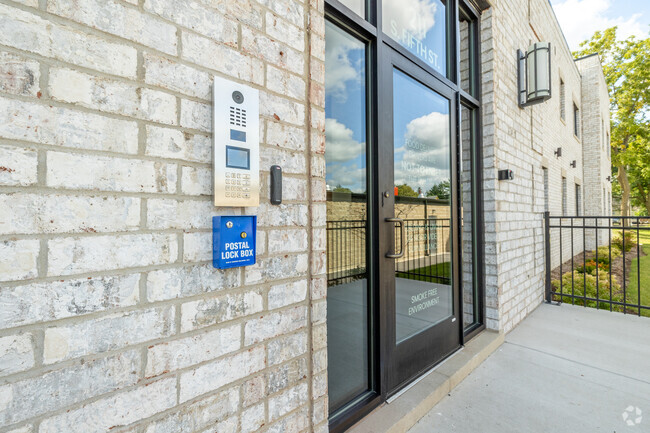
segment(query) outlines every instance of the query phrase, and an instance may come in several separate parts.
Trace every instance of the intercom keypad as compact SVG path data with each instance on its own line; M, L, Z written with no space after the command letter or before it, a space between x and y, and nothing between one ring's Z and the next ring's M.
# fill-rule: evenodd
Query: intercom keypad
M215 193L214 202L215 206L257 206L259 202L259 96L258 91L247 86L217 77L214 77L214 171Z

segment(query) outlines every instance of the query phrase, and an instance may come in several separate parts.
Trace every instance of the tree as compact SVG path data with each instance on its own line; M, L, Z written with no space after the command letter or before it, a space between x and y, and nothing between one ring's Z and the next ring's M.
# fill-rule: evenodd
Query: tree
M410 186L406 184L402 184L397 186L398 194L398 196L405 197L417 197L418 195L416 191Z
M450 197L450 193L451 189L449 180L444 180L439 183L435 185L433 185L431 189L427 192L426 197L436 197L442 200L448 200Z
M336 186L333 191L335 193L344 193L351 194L352 192L352 190L346 187L342 187L340 184Z
M601 32L596 32L589 41L581 43L581 50L573 54L577 57L598 53L601 58L604 73L609 89L612 116L611 123L611 136L612 164L621 188L621 216L629 216L631 198L644 205L650 212L650 202L648 198L650 187L650 158L648 158L650 127L648 116L650 112L650 38L640 39L631 37L623 41L616 40L617 27L613 27Z

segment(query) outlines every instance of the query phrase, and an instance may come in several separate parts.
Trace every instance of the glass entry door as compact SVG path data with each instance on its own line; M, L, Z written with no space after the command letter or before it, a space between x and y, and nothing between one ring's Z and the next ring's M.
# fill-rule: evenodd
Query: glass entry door
M383 193L379 209L380 218L380 284L385 306L387 355L388 367L386 382L388 394L394 393L410 381L458 348L460 343L459 303L457 285L458 262L455 258L457 253L457 217L455 191L450 187L456 183L456 154L452 152L455 134L455 114L452 91L416 66L405 62L401 63L398 54L389 57L395 60L381 70L385 104L393 110L383 112L386 118L381 121L383 132L379 133L380 189Z

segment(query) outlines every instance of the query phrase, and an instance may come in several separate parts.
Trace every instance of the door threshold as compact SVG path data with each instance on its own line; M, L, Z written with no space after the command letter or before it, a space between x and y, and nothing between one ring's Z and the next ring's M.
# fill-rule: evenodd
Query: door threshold
M412 427L476 368L504 342L504 334L486 330L479 334L465 345L463 350L459 350L392 397L348 430L351 433L405 433Z
M432 373L437 370L441 367L449 360L460 352L464 350L464 346L460 346L459 348L454 351L439 363L432 367L427 371L417 378L394 395L388 398L385 403L390 404L398 398L407 392L412 388L425 379Z

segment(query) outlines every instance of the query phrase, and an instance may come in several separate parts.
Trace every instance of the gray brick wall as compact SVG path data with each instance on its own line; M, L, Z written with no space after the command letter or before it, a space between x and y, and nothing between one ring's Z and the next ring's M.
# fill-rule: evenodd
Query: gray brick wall
M322 1L276 0L200 1L178 0L29 0L0 3L0 207L0 412L0 432L227 432L327 430L324 234L325 217L324 150L324 6ZM211 78L214 74L250 84L260 90L262 186L261 207L253 209L219 209L212 206L211 141ZM257 266L221 271L211 268L211 215L259 214ZM268 200L268 166L281 163L285 173L284 204L272 207Z
M575 185L586 185L594 175L582 162L586 160L582 144L591 140L591 128L580 125L581 137L574 136L573 103L581 110L580 123L593 114L584 94L595 92L595 99L599 100L602 118L609 118L607 94L600 86L596 91L592 83L585 81L571 54L549 3L544 0L504 0L496 2L482 17L483 115L483 137L485 173L486 285L487 326L493 329L509 331L543 300L545 273L543 214L546 202L552 215L562 215L562 177L567 179L567 202L570 215L575 213L576 193ZM550 41L552 45L552 98L544 103L521 109L517 106L517 49L524 50L535 41ZM571 257L570 234L564 233L563 251L559 250L559 234L554 232L552 238L552 267L559 265L561 252L564 261ZM512 169L516 175L514 181L496 181L498 169ZM583 250L582 235L575 233L574 255ZM561 115L561 95L565 97L566 120ZM583 194L585 203L592 197L586 188ZM555 157L555 150L562 147L562 158ZM545 171L548 178L548 190L545 197ZM606 155L606 151L599 147L593 150ZM564 92L560 92L560 79L564 84ZM586 213L590 211L586 204L582 206ZM575 159L577 168L569 166ZM603 162L601 174L607 163Z
M324 5L322 0L167 1L163 0L7 0L0 4L0 207L0 304L0 433L106 432L123 433L237 431L327 432L327 367L325 250L324 73ZM548 175L548 205L553 215L561 212L561 178L583 185L587 213L595 190L584 162L596 127L583 122L581 139L574 137L569 111L575 102L584 116L595 112L608 119L602 80L596 97L586 79L598 68L581 61L577 69L546 0L502 0L484 13L481 22L487 321L488 328L509 331L542 301L544 273L542 214L545 208L544 167ZM216 74L255 86L261 94L262 203L255 209L215 209L211 202L211 76ZM219 272L211 267L211 215L258 214L258 265ZM517 105L516 52L539 38L553 42L553 99L522 111ZM284 166L284 203L270 206L268 167L274 163ZM559 78L565 82L567 121L560 119ZM600 150L600 180L607 196L612 188L602 182L610 166ZM497 169L514 169L515 181L497 182ZM554 157L556 147L563 147L563 158ZM574 189L569 187L569 203L575 203Z

